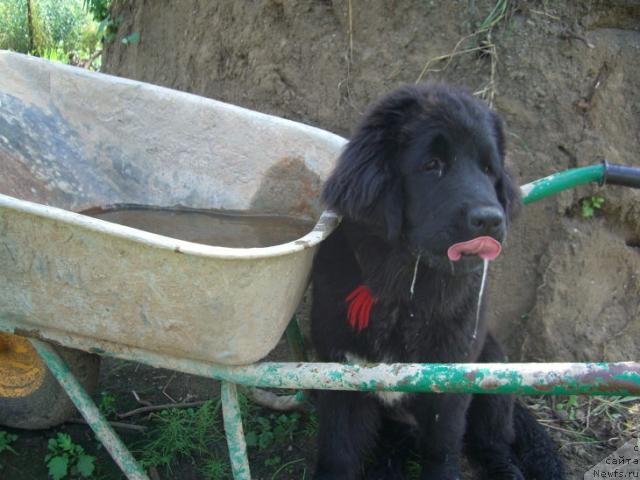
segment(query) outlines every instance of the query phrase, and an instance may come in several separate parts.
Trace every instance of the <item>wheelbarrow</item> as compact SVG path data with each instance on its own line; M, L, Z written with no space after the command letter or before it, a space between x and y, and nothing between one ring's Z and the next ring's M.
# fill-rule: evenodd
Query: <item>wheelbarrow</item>
M0 424L24 428L43 428L62 422L73 411L67 395L129 479L148 478L97 409L89 394L96 381L99 355L108 356L221 380L224 423L234 479L251 478L236 391L237 384L263 388L377 390L432 392L631 395L640 393L640 364L634 362L537 364L403 364L351 365L305 362L260 362L274 348L289 325L290 338L298 337L292 317L306 288L315 247L337 226L340 218L320 205L319 191L345 141L340 137L312 127L181 92L65 66L9 52L0 52L0 243L0 405ZM79 213L94 206L130 204L285 215L309 221L315 225L304 236L283 244L257 248L231 248L194 243L111 223ZM639 186L639 170L605 163L559 173L521 187L526 203L590 181Z

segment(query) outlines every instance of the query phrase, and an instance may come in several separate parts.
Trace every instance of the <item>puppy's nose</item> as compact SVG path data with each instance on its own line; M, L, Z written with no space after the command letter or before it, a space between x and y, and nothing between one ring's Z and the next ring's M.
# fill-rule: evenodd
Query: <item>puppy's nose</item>
M505 220L504 215L501 209L493 206L473 207L468 214L468 225L471 232L475 235L493 235L501 231Z

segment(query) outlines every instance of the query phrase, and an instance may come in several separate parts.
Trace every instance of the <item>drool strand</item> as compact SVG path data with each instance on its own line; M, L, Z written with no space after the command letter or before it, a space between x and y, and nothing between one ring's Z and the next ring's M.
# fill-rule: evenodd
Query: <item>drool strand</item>
M480 288L479 292L476 312L475 325L472 339L475 340L477 336L478 327L481 308L482 298L484 292L488 270L489 260L485 259L483 261L483 270Z
M410 288L410 297L412 301L414 297L414 290L417 277L418 268L421 256L421 254L418 254L415 264L414 269L413 276Z

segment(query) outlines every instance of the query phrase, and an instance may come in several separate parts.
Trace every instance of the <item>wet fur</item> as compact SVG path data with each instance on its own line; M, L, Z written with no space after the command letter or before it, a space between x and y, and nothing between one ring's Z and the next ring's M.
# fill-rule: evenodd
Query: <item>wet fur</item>
M465 214L476 205L494 206L504 214L504 224L489 233L501 241L520 202L518 191L504 167L504 136L500 119L481 102L466 93L440 84L404 87L384 98L368 112L347 146L325 186L323 196L327 206L344 216L341 225L321 246L315 259L313 275L312 339L321 360L342 362L355 358L373 362L505 362L501 348L488 331L482 314L476 340L473 336L481 271L475 259L464 259L452 268L446 256L446 246L471 238ZM527 431L514 432L514 398L507 395L414 394L383 398L370 393L319 391L317 397L320 426L316 479L401 479L407 453L413 448L419 453L423 480L451 480L459 477L459 459L465 445L470 456L482 469L484 478L495 480L527 478L563 479L562 466L552 450L551 440L524 408L518 407L517 426ZM362 283L368 286L377 299L367 328L358 333L348 324L345 297ZM519 440L544 439L534 458L521 458L528 447ZM413 299L409 293L417 253L422 254ZM433 171L434 157L443 168Z

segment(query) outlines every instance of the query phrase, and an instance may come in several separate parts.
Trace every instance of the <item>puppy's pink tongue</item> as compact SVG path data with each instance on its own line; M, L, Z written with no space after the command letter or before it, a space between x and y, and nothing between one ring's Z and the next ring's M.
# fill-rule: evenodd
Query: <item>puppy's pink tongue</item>
M456 243L450 247L447 252L449 260L458 261L464 255L476 255L485 260L494 260L501 253L501 243L489 236L481 236L465 242Z

